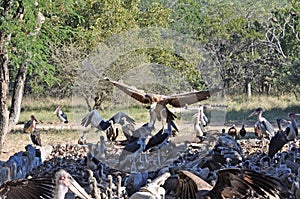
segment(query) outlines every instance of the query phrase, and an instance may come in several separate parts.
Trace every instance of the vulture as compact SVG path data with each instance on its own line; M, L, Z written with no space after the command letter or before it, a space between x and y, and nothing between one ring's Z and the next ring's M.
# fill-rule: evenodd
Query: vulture
M0 198L17 199L41 199L39 198L52 199L53 197L53 192L55 185L53 182L52 178L42 177L37 177L39 178L24 179L20 179L7 181L2 184L0 188Z
M185 198L194 199L212 199L235 198L261 197L266 198L289 198L290 193L288 189L284 187L280 180L276 178L250 170L234 168L226 168L228 169L217 170L217 180L215 185L213 186L209 184L196 175L189 171L185 170L178 170L178 176L177 181L178 182L174 181L175 185L177 182L176 198L187 199Z
M104 131L108 129L111 125L117 123L121 125L125 125L126 123L127 122L133 125L135 124L134 120L130 117L124 113L120 112L118 112L109 119L107 120L103 119L98 110L95 109L91 111L82 119L81 125L85 127L88 127L90 124L95 127L100 131Z
M17 199L38 199L42 198L47 199L64 199L66 193L70 191L79 197L83 199L91 199L90 197L84 190L73 178L69 173L62 169L61 169L56 173L54 181L51 177L39 177L28 179L19 179L15 180L7 181L2 184L0 188L0 198Z
M60 106L57 106L57 107L54 113L55 113L60 120L64 123L68 123L68 121L67 114L61 110Z
M154 126L155 121L157 120L162 122L162 126L164 127L166 120L174 120L177 116L171 112L167 107L168 104L176 108L183 107L190 104L196 103L200 101L208 99L212 94L221 91L221 89L217 89L198 91L190 92L179 94L169 95L171 96L147 93L144 91L136 88L110 79L106 77L105 79L110 82L116 87L122 91L126 94L138 101L144 104L150 104L150 123Z
M228 130L228 135L232 136L235 140L238 138L238 132L236 127L234 123Z
M239 135L243 137L245 136L247 132L245 128L245 126L243 123L242 127L239 132Z

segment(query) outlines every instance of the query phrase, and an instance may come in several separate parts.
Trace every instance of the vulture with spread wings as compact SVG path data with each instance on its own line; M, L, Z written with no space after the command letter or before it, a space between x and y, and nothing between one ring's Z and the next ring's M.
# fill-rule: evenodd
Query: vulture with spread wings
M129 123L133 125L135 124L134 120L130 117L124 113L120 112L118 112L109 119L107 120L103 119L99 112L95 109L91 111L82 119L81 125L85 127L88 127L90 124L95 127L100 131L105 131L109 127L114 124L117 123L121 125L125 125L125 124Z
M218 178L214 187L206 182L196 175L188 171L184 170L180 170L178 173L178 184L176 193L176 197L182 198L201 199L205 199L212 198L216 199L231 198L245 198L255 196L253 197L274 198L289 198L289 192L278 179L250 170L246 170L234 168L219 170L217 173Z
M164 122L166 122L169 120L174 120L176 117L172 112L167 109L166 105L168 104L174 107L178 108L204 100L208 99L212 94L221 91L221 89L216 89L200 91L189 92L180 94L176 94L168 96L164 95L146 93L145 91L138 89L110 79L108 78L104 78L107 80L126 94L138 101L145 104L151 104L150 109L150 122L153 126L157 118L160 122L161 120L164 127ZM167 121L164 121L165 118Z

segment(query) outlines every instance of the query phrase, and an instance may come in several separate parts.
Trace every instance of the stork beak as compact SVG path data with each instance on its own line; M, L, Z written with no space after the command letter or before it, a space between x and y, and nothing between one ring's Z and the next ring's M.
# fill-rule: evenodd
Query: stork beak
M198 115L198 113L195 113L193 116L193 118L197 117Z
M249 118L258 113L255 111L251 113L247 118Z
M72 192L77 196L83 199L91 199L91 198L81 186L75 181L73 177L70 176L70 183L69 187L68 187L71 192Z
M295 113L295 116L300 116L300 114L299 113Z

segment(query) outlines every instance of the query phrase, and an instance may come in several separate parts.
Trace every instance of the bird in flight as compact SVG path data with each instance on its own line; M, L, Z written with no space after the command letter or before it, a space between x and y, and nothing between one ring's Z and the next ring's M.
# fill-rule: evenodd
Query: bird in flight
M116 87L118 88L126 94L138 101L144 104L150 104L150 124L154 126L155 121L158 120L162 122L163 128L168 121L169 120L174 120L176 117L167 107L168 104L176 108L184 107L184 106L199 102L200 101L208 99L213 94L222 90L217 88L215 89L189 92L180 94L176 94L168 96L166 95L152 94L136 88L110 79L106 77L105 79L110 82Z

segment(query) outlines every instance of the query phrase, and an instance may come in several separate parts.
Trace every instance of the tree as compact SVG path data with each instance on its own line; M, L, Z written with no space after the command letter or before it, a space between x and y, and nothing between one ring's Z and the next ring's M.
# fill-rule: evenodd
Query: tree
M55 67L47 62L50 54L49 42L52 40L57 39L57 34L61 34L61 32L54 32L55 34L50 34L46 31L54 31L51 29L44 29L44 22L50 19L48 18L55 13L61 13L62 10L64 14L73 9L72 2L47 2L49 1L39 3L33 0L24 1L20 0L17 1L3 0L0 5L0 45L0 84L1 88L0 95L0 152L2 152L6 136L18 121L20 115L21 105L24 89L25 81L28 74L39 74L48 85L57 80L54 76ZM11 95L11 105L9 110L8 99L9 94ZM12 82L14 86L10 94L9 91L9 86Z

